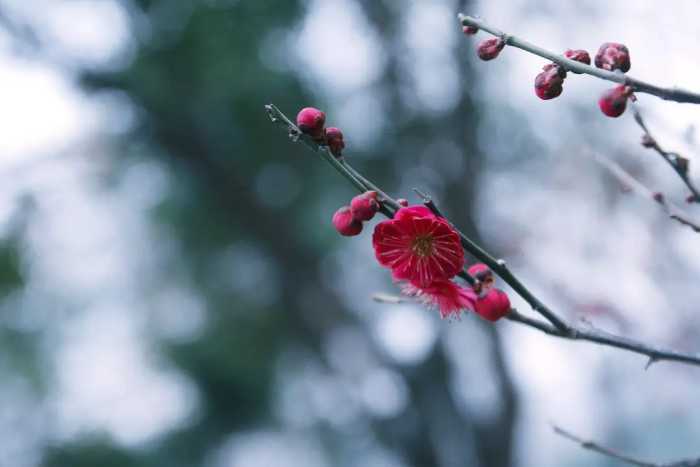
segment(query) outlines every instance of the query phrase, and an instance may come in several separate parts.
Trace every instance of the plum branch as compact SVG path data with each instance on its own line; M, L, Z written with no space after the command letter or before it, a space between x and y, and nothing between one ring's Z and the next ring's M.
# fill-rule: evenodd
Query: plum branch
M648 357L647 367L653 363L666 360L700 366L700 355L690 354L654 347L645 343L592 328L583 329L570 324L549 308L526 287L510 270L504 261L493 256L458 229L454 228L460 236L462 247L469 253L486 264L538 313L548 321L527 317L512 308L506 318L512 321L537 329L549 335L565 339L586 341L630 351ZM324 146L317 144L308 136L302 133L297 126L274 105L270 104L265 106L271 120L285 129L293 142L301 141L318 154L355 187L360 193L370 190L377 191L382 213L388 217L393 217L394 213L401 207L398 202L353 168L343 158L337 158ZM426 206L439 216L447 219L432 200L425 194L418 192ZM463 270L458 276L473 284L476 280Z
M688 168L689 160L674 152L670 152L663 149L652 135L641 114L637 108L633 105L633 113L635 122L639 125L643 132L642 142L642 146L652 149L660 155L674 170L691 192L691 196L688 197L689 202L700 202L700 192L689 177Z
M694 93L690 91L675 87L671 88L665 88L633 78L625 74L601 69L567 58L563 55L552 52L522 39L504 32L480 19L460 13L457 17L463 26L469 26L477 28L502 39L506 45L512 46L554 62L567 71L594 76L598 78L622 84L630 87L636 92L654 95L663 99L683 103L700 104L700 94Z
M600 454L610 458L615 459L628 464L643 467L700 467L700 458L683 460L664 463L656 463L632 457L592 441L585 440L557 426L553 426L554 432L562 437L580 445L583 448Z
M636 193L657 203L669 217L677 222L690 228L696 233L700 233L700 224L691 220L677 207L667 200L663 193L652 191L637 180L627 171L618 164L611 160L599 154L595 156L597 162L609 170L616 179Z

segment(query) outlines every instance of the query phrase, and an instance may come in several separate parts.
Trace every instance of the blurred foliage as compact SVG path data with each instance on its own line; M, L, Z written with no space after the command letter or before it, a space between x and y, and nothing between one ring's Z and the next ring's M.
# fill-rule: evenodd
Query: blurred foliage
M293 0L210 1L206 2L142 0L123 3L140 19L135 22L136 55L127 68L117 72L86 71L80 80L88 92L117 89L126 93L140 114L139 126L116 144L115 170L126 169L137 161L156 161L168 170L172 181L167 197L150 212L154 221L175 237L177 255L169 258L156 282L165 288L175 283L193 290L204 301L207 317L204 329L196 339L184 342L161 340L156 343L163 355L192 381L197 390L198 408L188 421L142 447L126 450L108 437L93 435L45 448L42 465L54 467L107 466L205 466L232 434L277 423L272 406L277 365L288 349L305 351L313 364L327 365L322 342L335 327L359 321L324 283L319 264L337 239L320 219L330 200L345 201L351 191L331 176L326 165L312 164L303 146L290 144L269 122L262 105L271 101L291 114L299 107L312 104L325 108L291 68L269 66L260 53L272 38L299 27L309 3ZM423 363L407 369L384 360L404 377L410 393L411 407L392 421L365 420L375 437L411 466L463 465L464 459L475 459L470 465L510 466L510 446L515 417L515 396L501 357L494 328L483 328L494 349L486 364L493 365L503 400L500 412L491 419L477 419L460 407L449 389L452 367L440 344ZM431 141L452 141L465 161L465 172L473 176L481 166L474 136L478 114L468 90L462 89L453 110L439 115L418 114L395 123L374 149L372 177L393 188L401 182L394 169L398 160L406 167L418 167ZM234 246L258 251L274 264L274 284L255 292L268 300L242 296L231 284L237 277L222 278L221 265ZM304 186L292 204L267 202L277 191L253 187L257 176L272 161L300 175ZM387 50L398 50L402 19L388 2L357 1ZM468 231L474 231L470 215L474 185L457 176L444 186L445 206ZM408 115L409 99L400 93L404 73L397 53L391 57L378 85L385 91L390 115ZM0 288L7 291L22 286L22 270L17 245L9 242L0 248ZM323 429L318 437L335 465L352 465L352 457L342 453L343 432ZM13 346L31 362L41 361L27 347L33 336L2 330L4 346ZM466 83L471 74L467 59L459 62ZM462 433L470 434L466 444Z

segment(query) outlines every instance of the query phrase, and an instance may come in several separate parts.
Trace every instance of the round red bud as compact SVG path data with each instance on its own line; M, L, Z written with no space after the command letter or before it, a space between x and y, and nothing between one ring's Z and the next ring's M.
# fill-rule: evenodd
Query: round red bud
M462 30L465 35L476 35L479 30L477 27L473 26L463 26Z
M408 207L408 200L403 198L400 198L396 200L399 205L403 207Z
M355 220L349 206L344 206L337 210L332 217L332 222L335 229L343 236L353 236L357 235L361 232L363 227L362 222Z
M379 202L377 200L377 191L368 191L353 198L350 206L353 218L357 221L367 221L373 218L380 208Z
M342 157L342 151L345 147L343 138L343 134L340 129L334 127L330 127L325 130L325 136L326 142L332 154L337 158Z
M485 61L491 60L497 57L506 44L501 38L489 38L491 39L486 39L480 42L477 47L477 54L479 58Z
M305 107L297 115L296 121L297 125L302 132L311 136L315 141L322 141L324 137L325 114L318 109L311 107Z
M555 64L547 64L543 69L543 71L536 76L535 83L535 92L538 97L544 100L552 99L560 95L563 90L563 83L567 72Z
M589 65L591 64L591 59L589 53L585 50L579 49L575 50L569 49L564 52L564 56L569 59L583 63Z
M486 265L482 263L477 263L470 266L467 271L469 275L470 275L479 281L472 286L473 290L480 296L484 295L493 287L495 280L492 270Z
M625 45L617 43L603 43L599 49L595 57L595 65L596 67L610 71L619 70L623 72L629 71L631 64L629 50Z
M601 97L598 102L601 111L607 116L615 118L623 114L626 109L627 100L633 92L629 86L619 85L614 88L606 90Z
M511 306L509 298L503 291L494 288L490 290L482 297L477 298L474 307L476 313L483 318L489 321L495 322L509 313Z
M575 50L569 49L564 52L564 56L569 59L583 63L587 65L591 65L591 59L589 53L585 50L579 49ZM570 69L574 73L579 74L581 73Z

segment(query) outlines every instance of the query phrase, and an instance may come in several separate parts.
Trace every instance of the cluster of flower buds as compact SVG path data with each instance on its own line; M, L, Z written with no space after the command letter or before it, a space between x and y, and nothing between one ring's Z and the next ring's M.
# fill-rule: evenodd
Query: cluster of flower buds
M363 222L371 220L381 207L377 199L377 191L368 191L353 198L349 206L343 206L335 212L332 218L332 222L335 229L343 236L354 236L359 234L363 228Z
M309 135L317 144L323 145L327 145L331 153L338 158L342 157L342 151L345 147L342 131L335 127L325 128L325 114L320 110L312 107L308 107L302 109L297 115L296 123L302 133Z
M624 73L630 70L631 64L629 50L625 45L617 43L604 43L600 47L595 57L594 63L596 67L609 71L618 71ZM622 84L611 89L606 90L600 98L598 102L601 111L607 116L615 118L623 114L626 109L627 101L629 99L635 100L633 89L629 86Z
M567 76L567 71L561 66L555 63L550 63L543 66L543 71L536 76L535 81L535 93L540 99L547 100L557 97L562 93L564 80ZM564 52L564 56L569 59L590 65L591 61L590 57L587 51L579 49L575 50L570 49Z
M567 69L556 63L549 63L544 66L542 71L536 76L534 86L536 95L541 99L546 100L555 98L562 94L564 81L567 76ZM630 70L631 64L629 50L624 44L608 42L601 45L594 59L595 66L608 71L618 71L624 73ZM598 101L600 109L607 117L619 117L626 109L627 99L635 99L631 86L621 85L605 92ZM493 37L480 42L477 47L477 55L483 60L491 60L497 57L506 44L502 37ZM588 52L582 49L570 49L564 52L565 58L591 66L591 58ZM478 32L478 28L474 26L463 26L464 35L471 36ZM580 72L569 70L575 73L580 74Z
M563 89L563 82L566 77L566 70L553 62L544 66L543 71L535 78L535 91L537 96L545 100L554 98L560 95ZM594 61L596 67L610 71L618 70L626 73L631 67L629 51L625 45L616 43L604 43L596 55ZM608 117L619 117L626 109L628 99L635 99L632 87L624 85L620 85L604 92L598 102L600 110ZM592 60L586 50L569 50L565 51L564 56L569 59L590 65Z
M564 80L567 76L567 71L562 67L555 63L550 63L543 66L543 71L536 76L535 81L535 92L538 97L544 100L551 99L557 97L562 93ZM570 49L564 52L564 56L569 59L590 65L591 61L590 57L587 51L583 50L572 50Z

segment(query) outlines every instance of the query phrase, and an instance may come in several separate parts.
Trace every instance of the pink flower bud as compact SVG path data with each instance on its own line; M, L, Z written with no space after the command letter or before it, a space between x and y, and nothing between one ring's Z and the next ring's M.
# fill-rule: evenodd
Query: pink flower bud
M296 119L297 125L302 132L311 136L315 141L322 141L324 138L324 130L325 116L324 112L312 107L306 107L299 112Z
M655 192L652 194L652 198L657 202L660 204L664 204L665 202L665 197L663 193L659 192Z
M490 290L491 290L495 282L492 270L486 265L482 263L477 263L470 266L467 271L467 273L479 281L472 287L479 296L483 296Z
M544 71L538 74L535 80L535 92L538 97L544 100L552 99L560 95L563 90L563 83L567 72L555 64L547 64L543 69Z
M477 27L473 26L463 26L462 30L465 35L476 35L479 30Z
M700 198L699 200L695 195L691 193L686 198L686 202L690 204L698 202L700 202Z
M492 289L482 297L477 298L474 307L476 313L483 318L489 321L495 322L509 313L511 306L508 296L502 291L498 289Z
M335 229L343 236L353 236L357 235L361 232L363 227L362 222L355 220L349 206L344 206L336 211L332 218L332 222Z
M630 86L620 85L614 88L606 90L598 101L599 106L602 112L606 115L613 118L618 117L623 114L626 109L627 99L631 96L632 92Z
M377 191L368 191L353 198L350 205L352 214L355 220L360 221L367 221L373 218L377 211L379 210L380 206L377 200Z
M564 56L569 59L583 63L589 65L591 64L591 59L589 53L585 50L580 49L576 50L570 49L564 52Z
M325 130L325 134L326 142L332 154L337 158L342 157L342 151L345 147L343 136L341 130L335 127L330 127Z
M399 205L403 207L408 207L408 200L403 198L400 198L396 200Z
M479 58L485 61L491 60L497 57L506 44L501 38L489 38L491 39L486 39L480 42L477 47L477 54Z
M595 57L595 66L609 71L618 70L625 72L629 71L631 66L629 50L625 45L617 43L603 43L599 49Z

